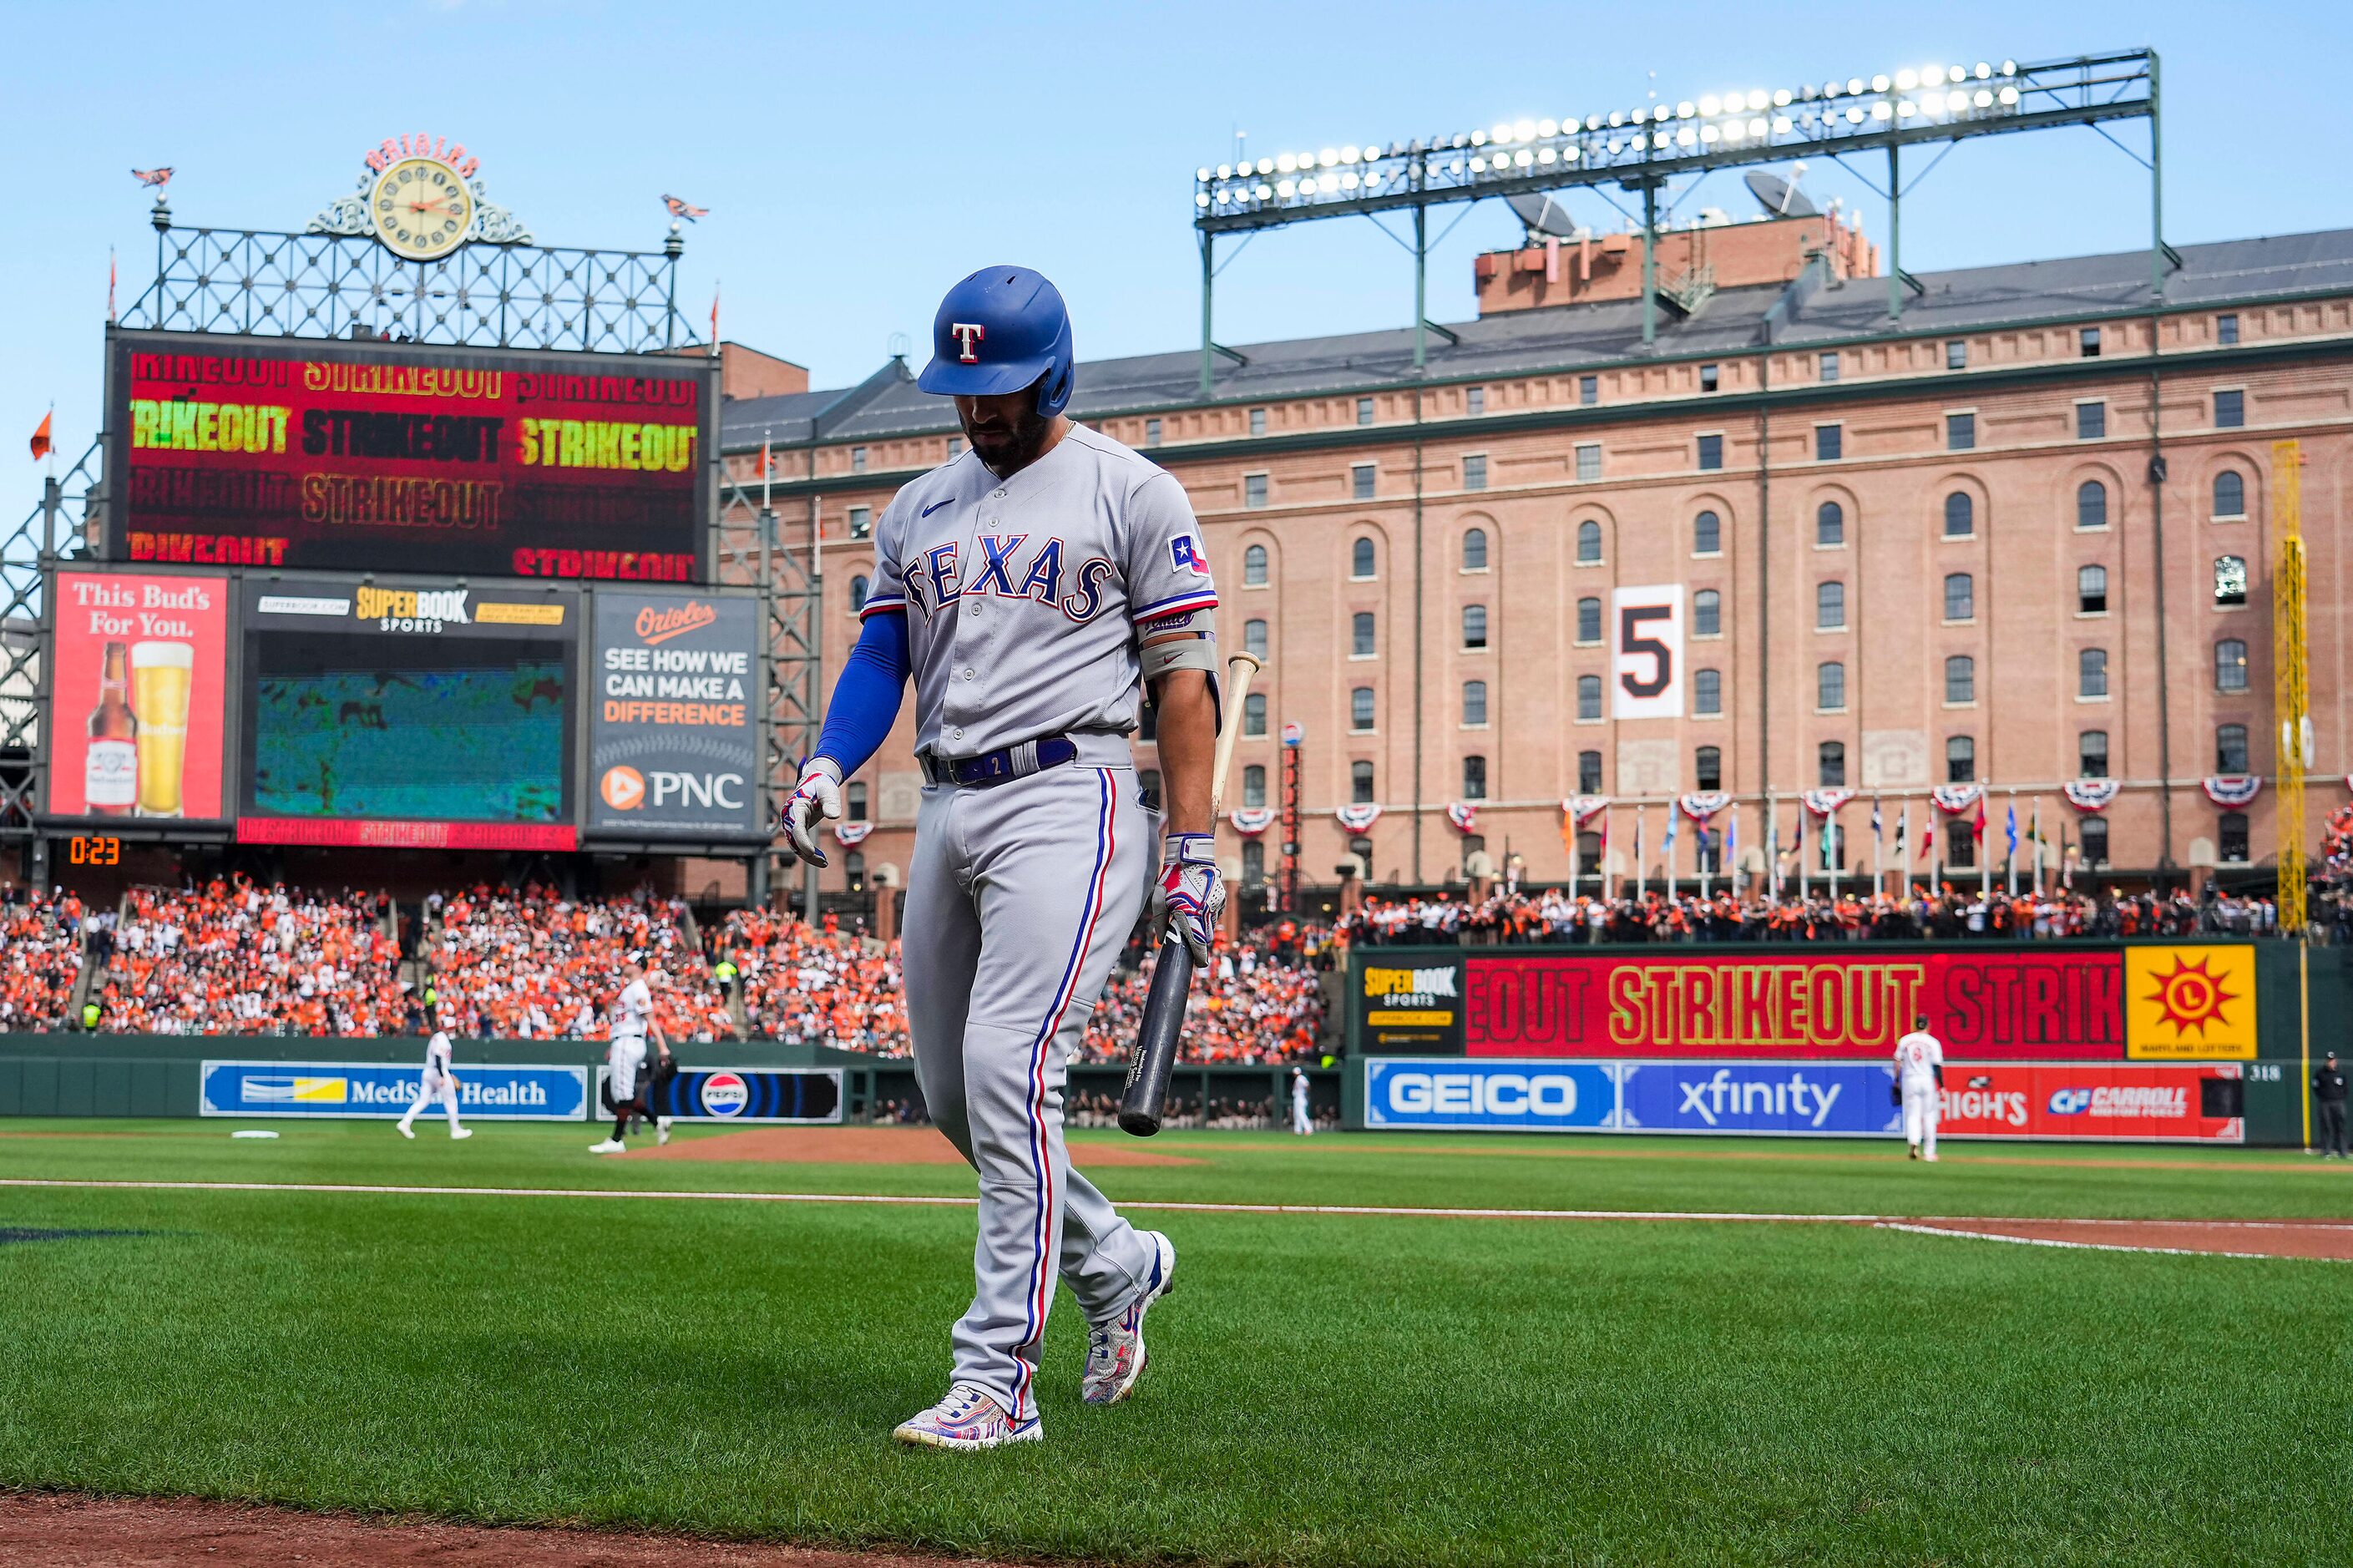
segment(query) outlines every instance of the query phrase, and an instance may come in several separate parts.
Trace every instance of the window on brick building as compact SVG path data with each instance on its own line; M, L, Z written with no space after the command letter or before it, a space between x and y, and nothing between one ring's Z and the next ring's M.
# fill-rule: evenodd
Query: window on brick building
M1598 443L1577 444L1575 448L1575 474L1577 480L1583 482L1598 481L1602 476L1602 447Z
M1263 545L1253 544L1246 548L1244 554L1243 572L1244 584L1248 586L1263 586L1269 582L1269 552Z
M1472 386L1465 389L1465 410L1467 415L1474 416L1484 415L1486 403L1486 389L1482 386Z
M1466 650L1481 650L1488 647L1488 610L1484 605L1468 605L1461 609L1462 646Z
M2216 519L2240 519L2245 516L2245 482L2242 475L2234 470L2225 469L2215 474L2212 489L2212 512Z
M2213 566L2213 592L2216 604L2222 606L2239 606L2247 604L2247 570L2244 559L2235 555L2225 555L2216 558Z
M1816 585L1816 626L1818 630L1843 630L1846 625L1844 584L1839 581L1824 581Z
M1724 464L1723 436L1719 434L1700 435L1696 441L1697 468L1704 470L1722 469Z
M1243 640L1245 650L1263 660L1266 657L1269 645L1269 623L1261 617L1245 621Z
M851 577L849 586L849 607L853 615L862 610L870 595L871 584L869 577L864 574L856 574Z
M1261 883L1265 880L1266 847L1261 838L1246 838L1241 847L1240 861L1242 884L1246 888Z
M2239 389L2217 390L2214 395L2214 425L2220 428L2242 427L2244 424L2244 392Z
M1842 426L1836 424L1817 425L1814 428L1815 458L1819 461L1837 460L1842 457Z
M1696 789L1705 792L1719 791L1723 786L1721 749L1711 745L1697 747L1694 757L1694 781Z
M1965 622L1974 619L1974 594L1972 574L1964 572L1946 574L1943 584L1943 618L1948 622Z
M2091 729L2079 733L2079 752L2078 776L2087 778L2105 778L2109 772L2109 746L2107 731Z
M1376 725L1376 695L1373 688L1361 686L1351 689L1350 721L1352 731L1360 732L1372 731Z
M2221 313L2215 318L2217 343L2224 346L2234 345L2240 342L2239 316L2235 313Z
M1824 383L1839 382L1841 375L1841 360L1837 352L1824 352L1819 355L1819 379Z
M1694 595L1693 635L1696 637L1714 637L1721 635L1721 595L1716 590L1704 588Z
M2246 814L2236 812L2221 813L2218 824L2219 859L2225 864L2243 864L2250 859L2250 819Z
M1957 371L1966 369L1968 363L1968 345L1965 340L1950 340L1945 343L1945 363L1947 370Z
M1371 804L1374 800L1374 768L1371 761L1358 760L1351 763L1351 804Z
M1461 723L1465 726L1484 727L1488 722L1488 692L1486 681L1474 679L1463 682L1461 693Z
M1846 749L1841 742L1827 741L1818 745L1818 783L1820 787L1828 788L1843 787L1846 781Z
M1252 691L1245 700L1243 736L1254 738L1264 737L1268 731L1268 708L1265 693Z
M1950 413L1946 417L1947 441L1947 451L1973 450L1976 445L1976 431L1974 412Z
M849 535L852 540L865 540L871 535L871 508L865 506L854 506L848 509L847 516Z
M844 786L845 801L845 814L848 820L857 822L869 821L869 786L863 781L853 781Z
M1576 641L1580 644L1598 645L1602 639L1602 605L1599 596L1584 596L1577 600L1576 609Z
M852 474L863 474L867 472L869 460L869 447L862 446L852 447L850 454Z
M1947 783L1969 783L1975 780L1975 752L1973 738L1968 736L1952 736L1946 744Z
M1375 399L1369 396L1360 396L1356 401L1356 422L1359 426L1371 426L1375 421Z
M1262 807L1266 805L1268 778L1267 769L1261 765L1252 764L1244 767L1242 784L1242 803L1245 807Z
M2088 647L2078 650L2078 696L2086 699L2105 699L2108 694L2108 673L2107 652L2105 648Z
M1482 572L1489 568L1489 542L1486 530L1473 526L1463 534L1461 548L1461 570L1468 572Z
M2105 438L2105 405L2104 402L2089 401L2075 405L2077 438L2085 440Z
M2108 608L2107 595L2107 574L2103 565L2088 564L2079 568L2077 587L2079 613L2090 615L2105 614Z
M1577 683L1577 718L1582 721L1593 721L1602 718L1602 683L1599 675L1588 675L1578 676Z
M2218 773L2235 774L2249 772L2248 728L2244 724L2226 723L2216 727L2215 767Z
M2214 687L2219 692L2238 693L2248 690L2248 647L2244 641L2237 638L2226 638L2216 641L2214 651Z
M2095 327L2085 327L2079 331L2079 344L2080 357L2086 358L2100 357L2102 347L2102 329Z
M1699 716L1719 716L1722 712L1722 682L1720 671L1713 668L1695 670L1694 678L1694 712Z
M1580 375L1578 384L1580 405L1596 405L1599 400L1598 375Z
M1262 407L1250 409L1248 416L1249 431L1251 436L1256 437L1266 435L1268 427L1268 410Z
M1376 496L1377 466L1369 462L1351 465L1352 500L1372 500Z
M1602 530L1598 521L1588 520L1579 523L1577 530L1576 560L1579 565L1599 564L1602 560Z
M1949 656L1945 661L1945 701L1948 704L1968 704L1976 701L1974 658L1964 656Z
M1351 554L1351 577L1359 580L1371 579L1377 575L1377 548L1374 541L1368 537L1359 537L1353 542Z
M1267 507L1269 500L1269 475L1261 472L1244 475L1244 503L1246 508L1258 509Z
M2108 495L2105 484L2097 479L2083 481L2077 489L2075 527L2079 530L2102 530L2108 526Z
M1945 497L1943 508L1943 530L1945 538L1961 538L1972 536L1975 531L1975 510L1973 498L1968 492L1956 490Z
M1837 661L1826 661L1817 667L1817 709L1825 711L1843 710L1846 705L1846 685L1844 665Z
M1356 612L1352 616L1352 657L1372 657L1377 653L1376 639L1376 617L1372 612Z
M1703 510L1694 516L1693 534L1693 550L1694 554L1710 555L1720 553L1722 549L1722 535L1721 521L1718 514L1711 510Z
M1818 507L1816 517L1816 547L1839 547L1844 544L1844 516L1841 504L1835 500L1825 500Z
M1579 793L1592 795L1600 793L1602 786L1602 755L1599 750L1584 750L1577 754L1577 788Z
M1462 458L1462 488L1467 490L1481 490L1488 487L1488 459L1485 454L1470 454Z
M1145 426L1145 447L1155 447L1162 444L1163 437L1163 419L1156 417L1146 418Z
M2105 867L2110 861L2108 825L2105 819L2094 816L2083 818L2080 824L2081 841L2078 858L2087 867L2095 868Z
M1720 374L1718 365L1710 363L1701 365L1699 373L1699 383L1700 390L1706 393L1714 393L1720 388Z
M1462 798L1466 800L1482 800L1486 798L1487 787L1486 757L1479 754L1466 754L1462 760Z

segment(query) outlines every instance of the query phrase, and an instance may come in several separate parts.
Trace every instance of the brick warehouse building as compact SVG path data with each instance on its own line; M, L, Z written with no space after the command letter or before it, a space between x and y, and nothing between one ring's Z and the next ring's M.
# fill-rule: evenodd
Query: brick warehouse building
M1570 874L1563 797L1610 796L1608 871L1632 878L1632 805L1646 802L1645 877L1658 879L1663 808L1681 791L1732 792L1743 868L1759 868L1769 798L1788 847L1801 791L1831 784L1858 792L1840 817L1846 866L1868 873L1871 796L1882 797L1889 837L1907 800L1916 845L1932 784L1984 784L1998 876L2006 805L2123 882L2274 858L2271 789L2237 812L2208 798L2206 777L2273 770L2272 443L2302 441L2317 792L2310 843L2348 767L2344 472L2353 446L2353 230L2189 247L2152 302L2146 251L1926 274L1892 321L1875 254L1855 229L1819 217L1725 224L1661 235L1661 276L1683 279L1650 354L1641 353L1639 234L1479 257L1480 319L1436 332L1418 379L1408 330L1245 346L1202 399L1192 352L1082 363L1071 413L1168 466L1193 498L1222 591L1221 637L1267 654L1225 804L1279 805L1282 727L1301 724L1302 879L1326 886L1353 844L1377 886L1459 880L1470 849L1518 854L1538 884ZM823 528L828 682L857 635L853 608L876 571L866 532L900 483L952 455L955 416L895 359L855 388L733 398L723 418L730 469L748 481L768 439L782 537ZM1679 717L1619 718L1609 699L1611 591L1635 584L1681 588L1685 674ZM907 860L918 785L905 719L850 795L875 831L825 882ZM1281 829L1247 841L1221 822L1223 858L1274 871ZM2079 815L2060 786L2090 776L2120 784L2105 814ZM1353 800L1384 806L1368 835L1353 840L1334 812ZM1456 830L1447 806L1476 802L1475 837ZM1674 851L1679 876L1699 868L1688 826Z

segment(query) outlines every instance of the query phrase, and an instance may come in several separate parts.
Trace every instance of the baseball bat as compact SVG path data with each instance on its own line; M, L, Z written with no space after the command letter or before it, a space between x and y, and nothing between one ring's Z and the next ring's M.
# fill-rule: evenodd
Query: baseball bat
M1120 1128L1133 1135L1147 1138L1160 1131L1167 1092L1181 1040L1193 970L1189 951L1173 923L1162 934L1157 964L1140 1021L1119 1112ZM1252 678L1261 666L1261 659L1246 651L1233 654L1227 661L1227 689L1221 694L1226 712L1239 715L1243 710ZM1225 725L1216 742L1211 785L1210 824L1212 833L1240 726L1239 719Z

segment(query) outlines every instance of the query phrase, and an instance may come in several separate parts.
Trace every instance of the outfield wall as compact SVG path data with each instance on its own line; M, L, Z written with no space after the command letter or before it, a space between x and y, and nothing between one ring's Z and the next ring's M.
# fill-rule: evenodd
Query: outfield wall
M1832 1064L1881 1068L1915 1016L1926 1013L1948 1054L1947 1126L1959 1136L2216 1138L2212 1124L2235 1123L2225 1141L2294 1147L2308 1142L2306 1053L2353 1047L2353 952L2280 942L1728 943L1519 947L1377 946L1352 952L1346 991L1350 1070L1344 1092L1345 1126L1465 1125L1400 1115L1393 1095L1376 1100L1366 1064L1395 1057L1458 1063L1464 1083L1487 1081L1505 1063L1578 1080L1588 1068L1619 1093L1667 1081L1671 1067L1764 1086L1809 1074L1827 1087ZM1588 1092L1585 1118L1528 1130L1633 1131L1626 1101L1596 1112ZM2135 1102L2179 1112L2141 1120L2141 1132L2118 1133L2135 1117L2090 1117L2090 1108ZM1648 1123L1641 1130L1831 1132L1831 1128ZM2001 1130L1962 1111L1970 1092L2006 1106ZM2231 1116L2192 1114L2234 1101ZM1856 1125L1837 1131L1871 1136L1883 1130ZM1841 1116L1856 1114L1858 1079ZM2184 1068L2179 1082L2147 1068ZM2083 1095L2085 1114L2059 1110Z

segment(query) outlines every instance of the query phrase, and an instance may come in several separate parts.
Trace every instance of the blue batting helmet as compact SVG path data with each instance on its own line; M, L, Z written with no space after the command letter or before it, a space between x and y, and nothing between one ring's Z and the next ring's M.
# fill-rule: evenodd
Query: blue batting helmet
M933 357L917 380L920 389L931 394L977 396L998 395L1037 384L1039 415L1050 418L1067 405L1075 380L1071 324L1061 295L1043 275L1028 268L1003 266L984 268L966 277L946 293L934 320Z

